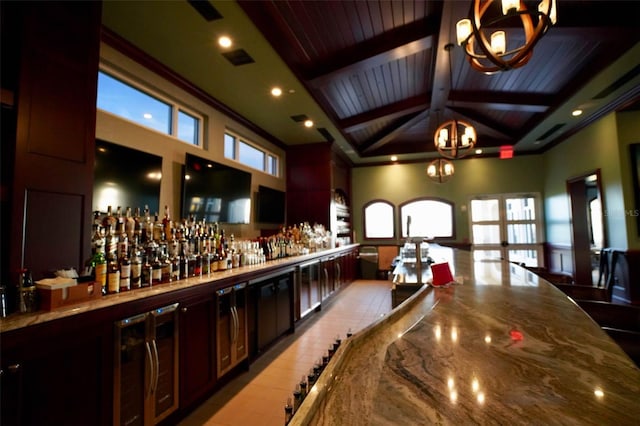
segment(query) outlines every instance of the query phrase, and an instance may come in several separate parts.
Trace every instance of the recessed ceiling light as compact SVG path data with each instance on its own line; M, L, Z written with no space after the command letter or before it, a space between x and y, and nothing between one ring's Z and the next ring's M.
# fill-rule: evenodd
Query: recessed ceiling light
M314 123L312 120L308 119L304 121L304 126L308 128L313 127Z
M283 93L281 88L277 87L273 87L271 90L271 92L272 96L277 97L281 96L282 94Z
M580 109L577 109L571 112L572 116L576 117L581 115L584 112Z
M392 155L394 156L391 156L391 161L395 162L396 160L397 162L398 158L396 155Z
M230 37L226 36L221 36L220 38L219 36L218 43L219 45L224 48L228 48L231 47L232 43L232 41Z
M482 149L477 149L476 148L475 153L479 155L480 153L481 155L483 151L482 150Z
M143 116L145 119L150 119L152 118L152 114L150 113L144 113Z

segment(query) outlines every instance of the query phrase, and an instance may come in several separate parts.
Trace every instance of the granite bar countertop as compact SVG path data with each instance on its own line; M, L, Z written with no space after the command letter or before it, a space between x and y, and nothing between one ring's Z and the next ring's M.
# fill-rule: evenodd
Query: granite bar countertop
M472 262L472 253L453 250L449 258L460 283L444 288L422 286L418 292L380 321L344 341L290 424L297 425L410 425L513 424L637 425L640 418L640 370L609 336L569 298L545 280L519 266L500 261Z

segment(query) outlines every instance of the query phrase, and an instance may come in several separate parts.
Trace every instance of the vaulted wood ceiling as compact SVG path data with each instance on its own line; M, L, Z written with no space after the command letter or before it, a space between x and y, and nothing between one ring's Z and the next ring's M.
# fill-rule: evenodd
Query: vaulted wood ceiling
M471 1L393 0L350 1L284 0L240 0L233 4L246 15L237 14L228 2L189 1L189 5L201 15L192 13L174 14L176 19L168 26L155 7L139 8L146 22L138 30L124 24L120 14L130 13L109 4L131 2L105 2L105 25L181 74L194 84L237 111L284 145L332 140L356 165L384 161L392 154L408 161L436 156L432 135L441 121L455 118L472 122L478 133L478 147L491 155L502 145L513 145L517 153L540 152L557 143L609 112L634 105L640 96L640 33L637 21L640 16L640 1L588 1L558 0L558 21L539 42L529 63L521 68L489 75L473 70L459 45L447 50L444 46L455 42L455 23L468 15ZM206 57L189 55L195 42L194 29L216 33L215 26L222 25L233 33L257 31L268 43L277 59L282 61L325 115L327 120L313 136L297 137L285 133L285 126L294 126L290 111L283 106L275 109L264 99L251 99L253 108L224 93L224 89L192 71L194 67L202 68ZM227 85L264 84L257 75L267 74L280 65L262 60L265 49L251 44L252 37L245 36L243 48L257 60L243 67L257 67L254 79L236 83L243 73L217 65L215 78ZM174 41L154 50L151 40L141 35L140 31L167 31ZM202 10L211 10L211 5L221 16L203 20ZM182 55L171 55L165 50L179 47L189 45ZM579 106L586 112L578 119L570 117L570 111ZM518 38L518 34L506 28L508 36ZM284 121L272 116L279 113L287 117ZM537 2L527 2L534 9ZM297 110L306 113L302 104Z

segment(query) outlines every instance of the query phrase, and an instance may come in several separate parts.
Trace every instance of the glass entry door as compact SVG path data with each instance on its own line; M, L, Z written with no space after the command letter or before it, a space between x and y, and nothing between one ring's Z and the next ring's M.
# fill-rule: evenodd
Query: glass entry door
M475 197L470 201L470 221L471 233L474 256L477 260L486 259L504 259L512 262L523 263L530 267L543 266L543 252L541 232L542 224L540 209L539 194L500 194Z

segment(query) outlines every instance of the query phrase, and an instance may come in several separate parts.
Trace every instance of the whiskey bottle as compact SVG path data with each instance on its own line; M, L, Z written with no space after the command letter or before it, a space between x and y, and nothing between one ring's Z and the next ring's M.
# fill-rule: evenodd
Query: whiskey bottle
M134 235L133 246L132 244L130 257L131 261L131 288L133 289L142 288L142 256L138 242L138 235Z
M130 207L127 207L126 210L125 217L124 222L125 220L125 231L127 235L128 241L132 242L134 238L135 228L135 221L133 217L132 216L132 212Z
M119 292L120 284L120 271L117 257L115 252L108 252L107 255L107 294L113 294Z

